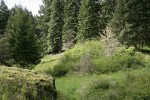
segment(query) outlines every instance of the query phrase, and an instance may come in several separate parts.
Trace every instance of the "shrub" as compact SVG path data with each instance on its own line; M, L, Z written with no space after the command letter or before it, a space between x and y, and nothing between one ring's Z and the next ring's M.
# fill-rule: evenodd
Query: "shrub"
M102 73L115 72L121 70L125 70L141 68L146 66L146 62L145 55L139 52L135 52L133 48L131 48L127 49L123 47L116 49L115 54L114 52L113 56L108 56L110 57L105 56L95 59L93 59L94 64L95 64L97 74L98 73Z
M102 46L101 42L97 41L88 41L83 44L80 43L75 45L75 47L65 52L63 56L60 60L60 63L53 68L53 74L51 75L57 76L61 76L73 71L74 72L79 72L83 74L85 73L89 73L93 72L93 69L94 65L92 61L93 58L97 58L98 56L102 56L100 55L104 53L100 53L104 51L102 50L103 46Z
M131 74L128 75L125 82L125 85L126 89L125 87L124 98L127 100L149 100L150 98L150 75L149 73L145 73L143 74L139 74L141 75L137 74L138 75Z
M82 56L87 54L88 53L92 54L91 55L91 57L97 57L101 56L102 53L103 55L103 46L101 42L99 41L86 41L86 42L82 44L83 43L76 44L75 47L65 52L63 59L62 57L63 61L68 61L72 60L75 61L79 60Z
M87 74L85 73L89 74L93 73L94 69L94 65L92 61L92 58L90 52L89 54L87 53L86 55L82 55L84 56L80 58L78 72L79 72L83 74Z
M60 64L59 64L54 67L52 73L53 76L62 76L66 74L71 70L69 69L73 69L71 68L75 66L74 64L76 63L72 62L65 62Z
M95 73L99 74L104 73L116 72L122 70L130 70L144 67L150 65L150 58L143 54L139 52L135 51L134 47L132 47L126 48L122 46L115 49L114 53L109 56L106 54L105 53L105 49L101 42L97 41L88 41L82 44L75 44L77 45L73 48L65 52L63 56L60 60L60 62L56 67L55 65L53 75L59 76L64 75L71 72L71 73L73 72L83 74L91 74Z
M98 79L91 82L92 83L88 85L86 89L85 88L81 95L82 100L119 100L119 95L118 93L114 88L118 87L117 86L117 82L116 84L115 80L113 80L107 77L102 77Z
M115 100L149 100L150 98L150 73L146 73L147 72L143 73L135 73L137 74L131 73L127 73L125 76L127 77L121 77L121 79L117 80L117 79L106 76L104 77L100 77L100 78L93 81L87 86L85 87L87 88L82 89L82 93L81 96L82 100Z

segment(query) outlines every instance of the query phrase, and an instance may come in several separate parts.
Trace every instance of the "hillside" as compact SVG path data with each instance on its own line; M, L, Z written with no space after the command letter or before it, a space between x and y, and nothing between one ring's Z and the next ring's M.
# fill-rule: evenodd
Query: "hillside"
M141 52L135 51L134 47L126 48L122 46L116 47L114 52L110 55L108 56L105 54L107 49L105 45L98 41L88 41L82 44L76 44L73 48L66 51L62 54L50 55L48 55L43 58L41 63L36 66L33 70L33 71L42 73L51 74L56 78L56 88L58 92L58 100L149 100L150 96L150 72L150 62L150 56Z

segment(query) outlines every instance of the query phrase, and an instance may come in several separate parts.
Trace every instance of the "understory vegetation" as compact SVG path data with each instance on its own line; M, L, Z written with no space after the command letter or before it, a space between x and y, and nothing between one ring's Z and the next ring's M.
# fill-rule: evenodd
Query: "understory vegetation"
M150 100L150 0L42 0L43 4L40 5L39 14L35 15L22 5L15 5L10 10L5 3L6 0L0 0L0 100ZM39 3L40 1L34 1Z
M100 41L86 41L88 42L76 44L73 48L61 54L47 56L42 59L42 62L33 69L36 72L51 74L56 78L56 86L58 93L58 99L63 100L74 100L72 99L79 100L133 100L149 100L150 96L149 94L150 88L150 72L149 74L150 68L150 59L149 55L138 51L133 47L118 46L112 53L111 51L111 55L106 55L107 51L109 51L105 44Z
M127 48L123 46L122 47L118 47L114 50L112 54L107 56L106 54L107 52L105 51L107 51L104 45L99 41L87 41L86 43L80 44L75 45L75 47L65 52L61 58L58 58L61 60L53 67L51 75L52 74L54 76L62 76L66 74L76 74L74 73L81 74L94 74L92 73L99 74L110 73L117 72L121 70L131 70L135 69L142 68L149 65L149 60L150 60L149 56L140 52L137 51L136 52L134 47L131 47Z

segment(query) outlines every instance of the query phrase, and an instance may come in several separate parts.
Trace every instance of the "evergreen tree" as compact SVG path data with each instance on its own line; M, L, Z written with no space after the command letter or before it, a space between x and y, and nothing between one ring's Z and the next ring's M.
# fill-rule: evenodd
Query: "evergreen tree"
M27 66L31 64L35 64L40 58L41 56L39 52L39 47L36 40L36 36L34 32L34 19L32 15L33 14L27 11L29 10L23 8L19 6L15 6L17 7L13 8L9 19L7 27L7 32L9 37L9 42L11 49L12 57L16 63L22 66L23 67Z
M53 0L51 6L51 12L49 26L49 35L51 48L51 52L54 53L59 53L61 51L62 47L62 35L63 19L63 4L62 0Z
M122 39L122 38L123 34L122 36L121 31L124 29L125 25L125 20L124 19L125 15L124 17L125 13L124 8L127 2L125 1L127 0L117 0L116 3L115 9L112 20L111 21L111 25L113 33L115 33L121 43L123 43L123 40L126 38Z
M149 36L150 15L150 1L148 0L124 0L126 1L121 0L117 0L117 4L116 9L113 20L112 19L112 24L114 31L115 32L116 32L119 37L120 40L123 44L135 46L137 48L143 48L144 44L145 44L149 43L150 35Z
M103 29L104 34L106 34L105 31L106 33L106 28L110 22L113 17L114 10L116 2L116 0L102 0L100 3L101 7L100 10L99 14L100 12L100 26L102 31Z
M48 31L49 27L48 24L50 20L51 10L51 4L52 0L41 0L43 1L43 5L40 6L40 9L39 14L41 15L36 17L37 23L36 27L38 34L39 32L39 37L41 37L40 40L42 43L43 47L43 51L44 53L48 53L49 49L48 47L50 46L48 35Z
M99 2L99 0L82 0L81 5L79 12L78 21L79 24L78 29L78 36L77 34L78 41L83 41L89 39L87 40L95 38L100 36L99 23L99 8L100 10L99 5L100 7Z
M75 40L77 33L77 29L78 21L77 16L79 12L80 2L80 0L65 0L64 5L64 20L63 35L63 40L64 38L65 42L69 43L67 42L74 42L75 44L76 40L76 38Z
M148 0L131 0L126 4L125 8L124 8L127 13L125 15L125 19L124 17L125 23L125 27L123 31L122 31L124 38L126 35L126 40L124 40L126 44L133 45L137 48L143 48L144 44L149 43L150 43L149 41L150 37L150 32L149 28L150 24L150 1ZM148 40L148 41L145 40L149 39Z
M0 7L0 34L4 34L4 32L6 28L8 19L10 12L5 4L6 3L2 0L1 0Z
M10 66L9 61L11 58L11 57L10 54L11 56L10 51L10 47L8 42L8 38L6 36L2 35L0 35L0 64L7 66Z

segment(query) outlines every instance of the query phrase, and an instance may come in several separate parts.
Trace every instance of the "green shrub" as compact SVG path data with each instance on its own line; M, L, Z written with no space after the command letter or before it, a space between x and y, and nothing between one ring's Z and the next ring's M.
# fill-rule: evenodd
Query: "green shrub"
M130 74L128 75L125 82L125 88L126 86L125 90L124 95L123 95L126 100L150 100L150 75L149 73L146 73L138 75Z
M117 82L114 82L116 81L109 78L106 76L104 77L102 77L91 82L92 83L88 85L86 89L85 88L81 95L82 100L121 100L119 99L119 95L118 93L115 89L117 86L118 85Z
M58 65L54 66L53 70L53 74L51 75L57 76L61 76L66 74L70 72L79 72L83 74L86 73L91 73L93 70L93 68L92 68L94 64L93 65L92 59L94 58L98 58L96 57L102 56L103 53L100 52L103 52L103 47L101 43L102 42L96 41L87 41L83 44L80 43L75 45L75 47L65 52L63 56L60 60L60 63Z
M139 52L135 52L134 49L131 48L127 49L123 47L119 48L118 48L114 54L112 55L114 56L105 56L95 59L93 59L94 64L95 64L97 74L98 73L102 73L115 72L121 70L130 70L144 67L146 66L146 62L145 55Z
M86 41L86 42L82 44L83 43L76 44L75 47L65 52L63 59L62 57L63 61L73 61L71 60L75 61L79 60L82 56L88 54L86 53L90 53L92 57L98 57L103 55L103 46L101 42L99 41Z
M53 76L63 76L68 73L72 68L73 70L74 65L75 67L75 62L66 62L59 64L54 67L52 73Z
M93 81L87 86L85 87L87 88L82 89L82 93L81 96L82 100L149 100L150 98L150 73L146 73L146 72L144 73L139 73L141 74L135 73L128 73L127 72L126 77L120 77L122 78L118 80L114 78L108 77L110 76L100 77L100 78Z
M122 70L131 70L144 67L150 65L150 57L148 57L145 55L139 52L135 51L134 47L125 48L124 46L118 47L115 50L113 54L108 56L105 52L105 49L102 43L98 41L86 41L85 43L81 44L80 43L75 45L75 47L65 52L60 61L58 65L54 66L53 73L53 75L58 76L62 76L68 73L74 73L87 74L91 74L95 73L98 74L105 73L116 72Z

